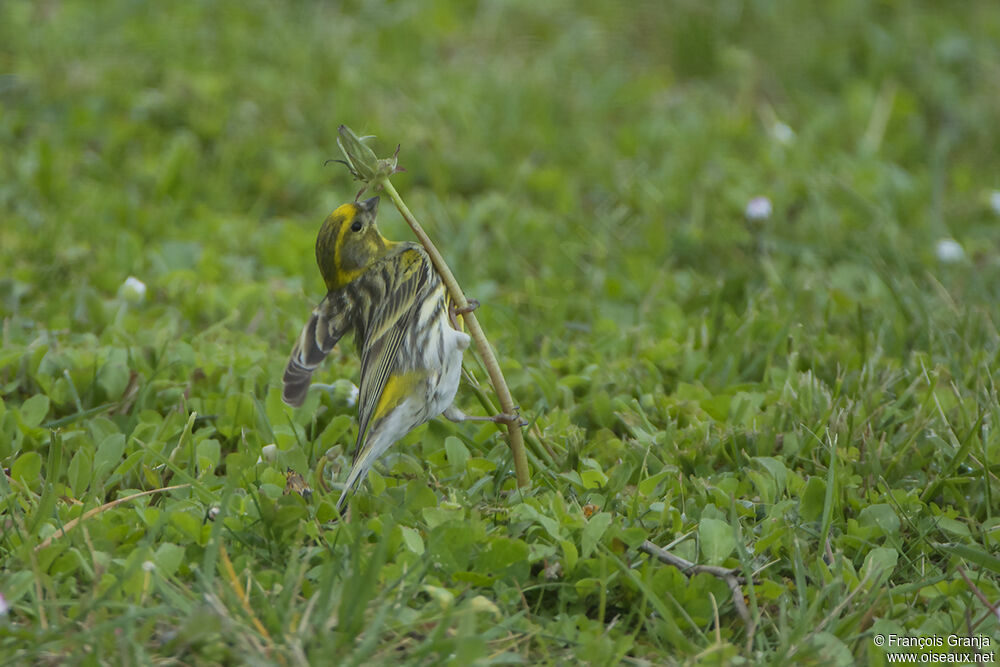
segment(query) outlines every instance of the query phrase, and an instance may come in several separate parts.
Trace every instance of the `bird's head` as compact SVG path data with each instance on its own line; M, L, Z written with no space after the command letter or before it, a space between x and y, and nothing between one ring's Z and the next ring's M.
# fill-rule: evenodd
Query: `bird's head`
M349 203L339 206L325 220L318 234L316 245L316 256L320 271L329 290L337 289L346 285L361 275L375 261L385 255L391 243L380 234L375 221L379 198L374 197L362 202Z

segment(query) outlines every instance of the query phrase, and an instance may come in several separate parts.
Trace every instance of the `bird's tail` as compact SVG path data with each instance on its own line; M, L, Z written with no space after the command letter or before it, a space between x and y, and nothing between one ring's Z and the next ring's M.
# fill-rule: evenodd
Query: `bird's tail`
M337 511L341 514L344 510L348 500L359 483L366 478L368 472L372 467L377 457L373 455L375 450L369 449L356 460L353 465L337 504Z
M366 479L368 473L380 457L396 440L399 434L380 427L382 423L366 433L359 433L353 464L337 506L338 512L342 513L350 496L361 482Z

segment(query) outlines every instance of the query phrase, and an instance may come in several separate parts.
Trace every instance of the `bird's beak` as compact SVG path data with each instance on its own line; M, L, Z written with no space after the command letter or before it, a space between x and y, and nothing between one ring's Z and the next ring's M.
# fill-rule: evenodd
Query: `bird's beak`
M377 209L379 201L379 197L375 196L363 202L358 207L363 211L367 213L375 213Z

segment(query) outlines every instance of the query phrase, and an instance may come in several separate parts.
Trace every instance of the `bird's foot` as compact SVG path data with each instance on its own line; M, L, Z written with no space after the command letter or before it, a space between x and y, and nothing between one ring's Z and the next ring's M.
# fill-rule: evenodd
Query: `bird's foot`
M453 328L457 330L462 330L462 327L459 325L457 317L460 315L464 315L476 309L481 303L475 299L469 299L466 306L462 307L458 307L453 302L449 306L448 312L449 318Z
M502 413L486 418L495 423L502 423L512 427L515 425L522 427L528 426L529 422L522 417L521 417L519 407L515 407L514 414Z
M462 315L466 314L475 310L480 306L480 302L475 298L467 300L467 305L463 307L453 306L453 312L457 315Z

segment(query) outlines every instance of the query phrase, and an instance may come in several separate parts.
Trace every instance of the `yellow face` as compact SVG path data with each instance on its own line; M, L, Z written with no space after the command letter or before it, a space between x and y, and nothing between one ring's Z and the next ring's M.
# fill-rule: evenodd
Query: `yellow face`
M316 256L321 273L329 290L340 288L357 278L376 260L384 255L390 243L380 233L375 222L379 198L374 197L363 202L344 204L333 211L324 222L317 237Z

